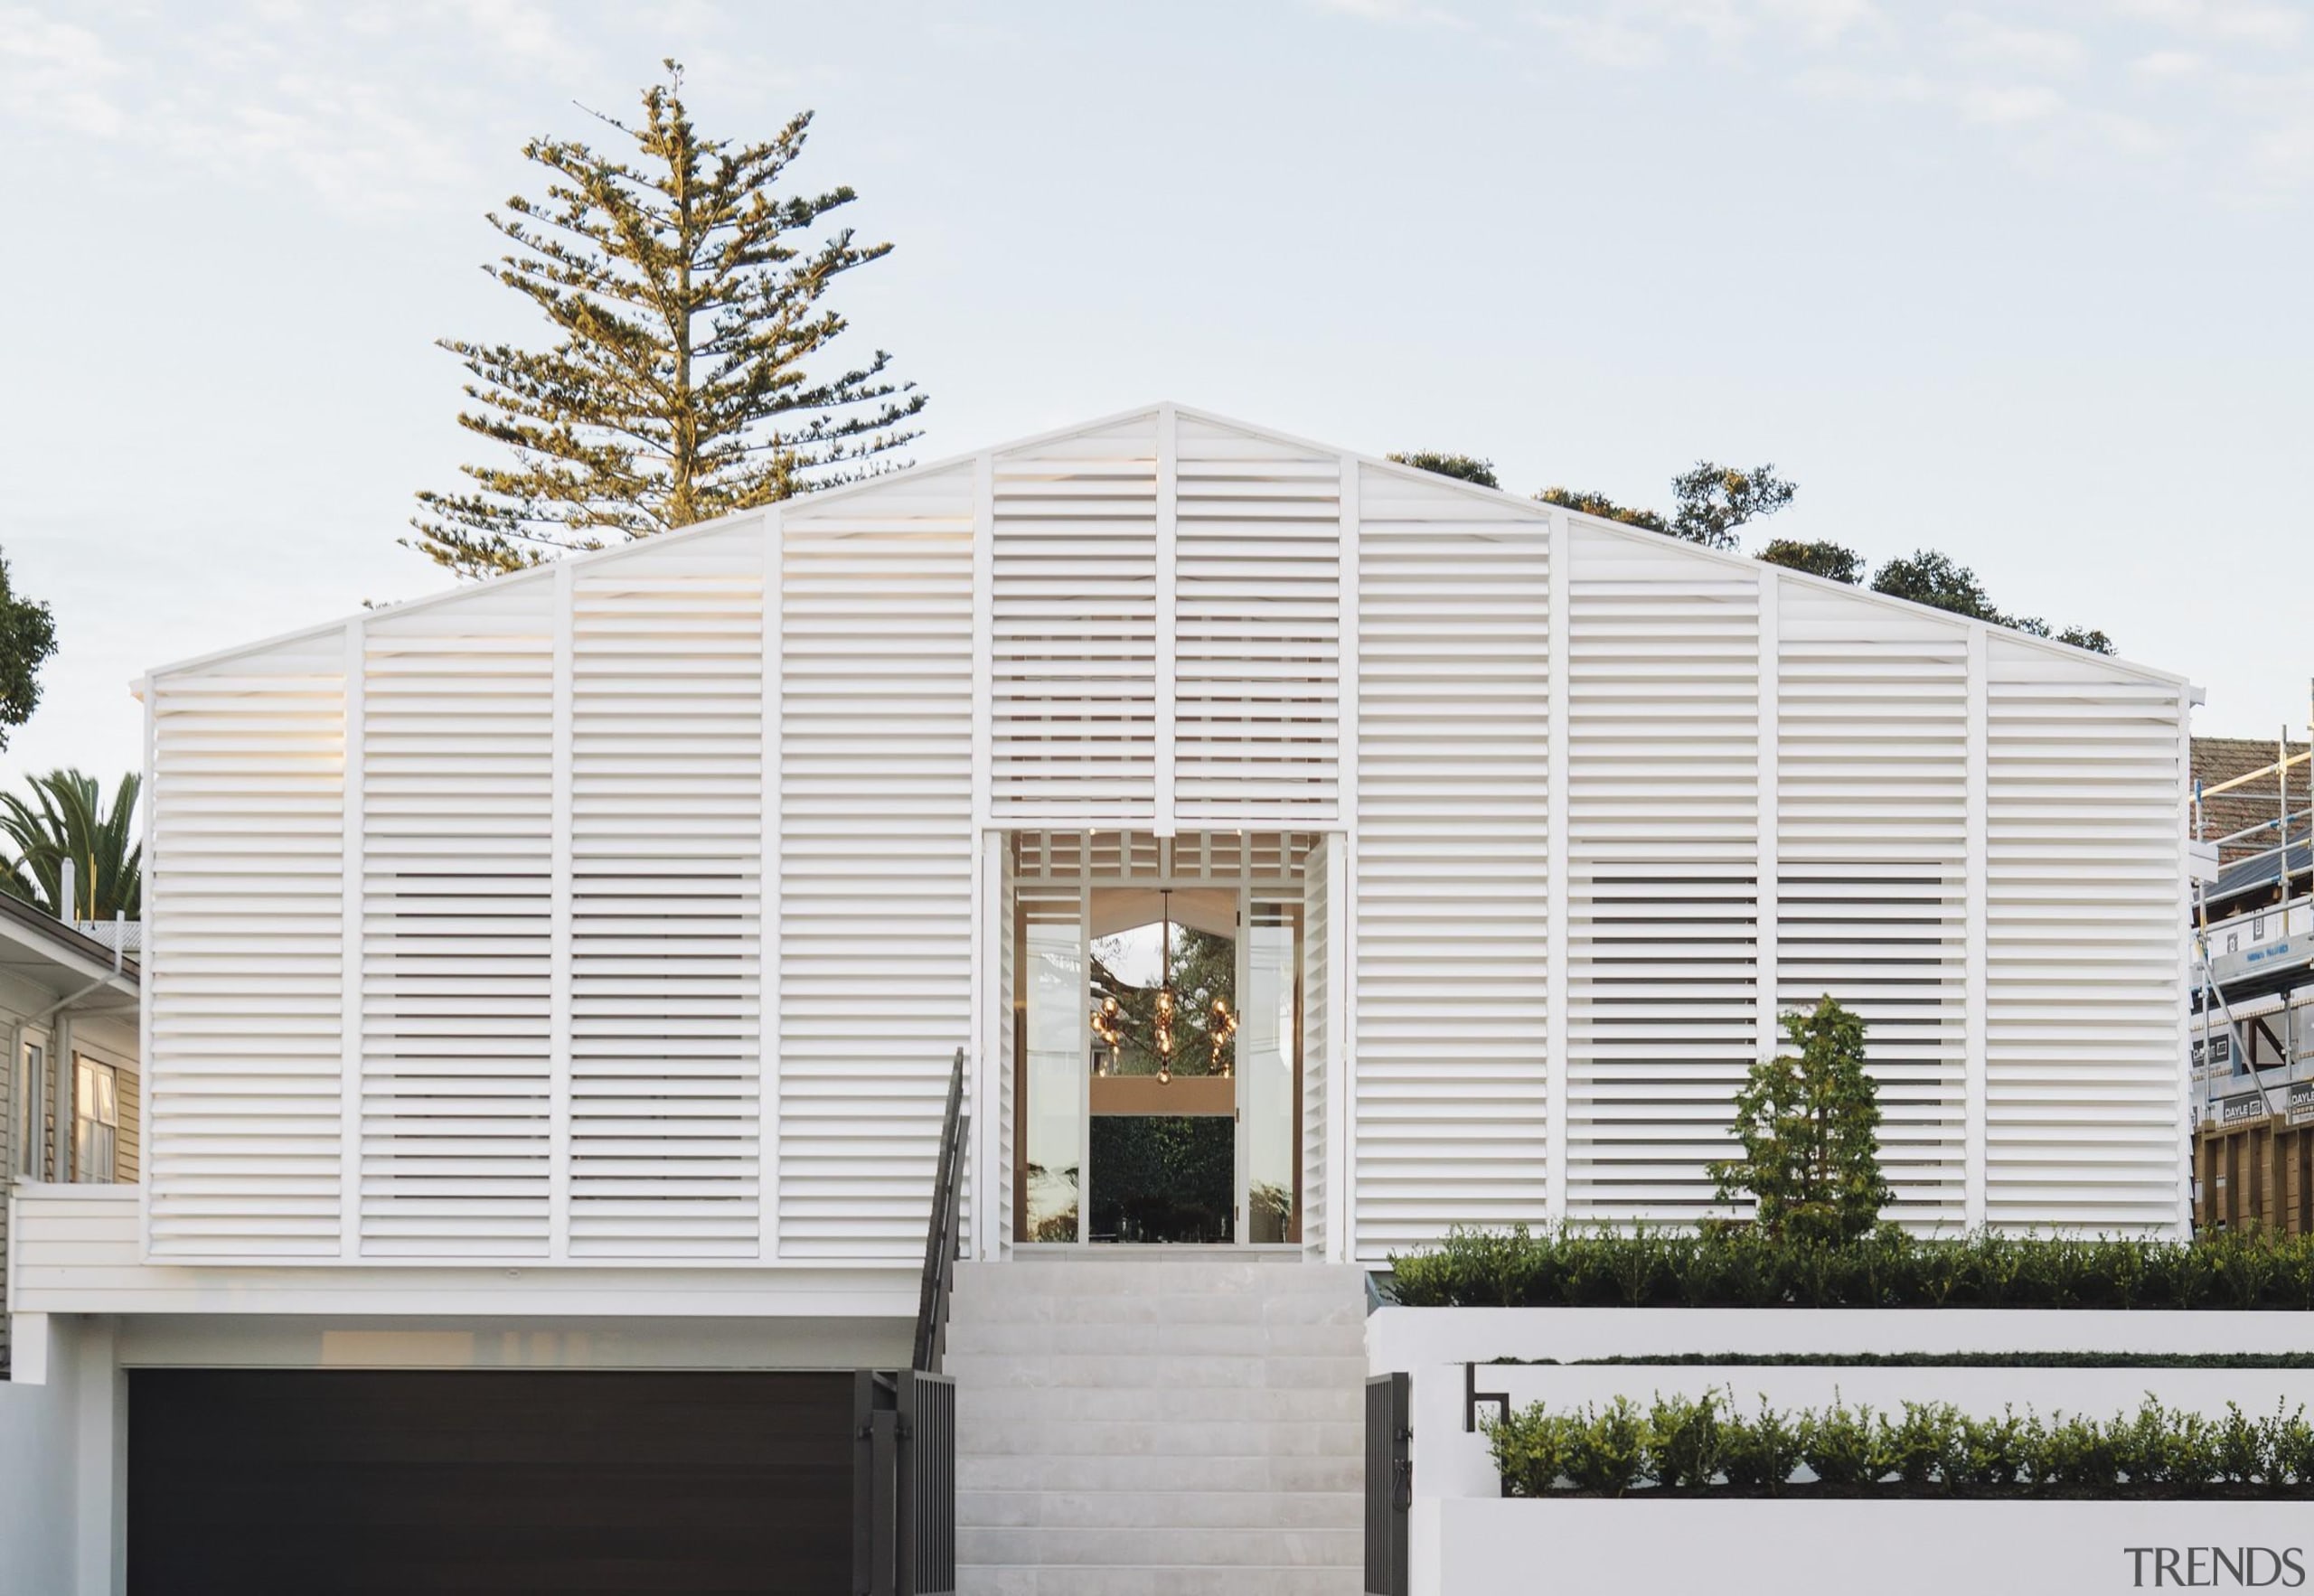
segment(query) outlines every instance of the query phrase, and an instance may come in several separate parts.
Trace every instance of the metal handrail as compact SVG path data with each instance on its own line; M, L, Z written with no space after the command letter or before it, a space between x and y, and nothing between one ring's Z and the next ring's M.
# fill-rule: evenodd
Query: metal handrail
M969 1122L963 1112L964 1048L955 1051L946 1102L922 1277L912 1364L914 1370L940 1373L954 1264L959 1250L960 1211L964 1135Z

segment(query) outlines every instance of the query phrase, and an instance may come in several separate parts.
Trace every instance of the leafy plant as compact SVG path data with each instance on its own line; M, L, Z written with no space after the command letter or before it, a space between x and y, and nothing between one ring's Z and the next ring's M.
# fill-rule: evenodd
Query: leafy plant
M1770 1407L1764 1397L1756 1418L1745 1419L1732 1413L1723 1427L1720 1441L1722 1469L1730 1489L1779 1495L1801 1460L1804 1441L1803 1427Z
M1878 1443L1876 1414L1868 1405L1850 1410L1836 1398L1832 1407L1804 1418L1801 1427L1801 1460L1825 1487L1839 1492L1858 1492L1877 1484L1887 1471L1886 1454Z
M1711 1485L1723 1465L1723 1433L1717 1392L1707 1392L1698 1398L1656 1396L1648 1414L1648 1475L1666 1488L1700 1489Z
M1604 1407L1587 1409L1580 1422L1568 1426L1564 1432L1562 1469L1577 1488L1605 1496L1621 1496L1641 1479L1647 1459L1649 1438L1642 1415L1628 1398L1619 1396Z
M1855 1244L1871 1231L1892 1195L1879 1165L1877 1135L1880 1115L1875 1085L1865 1067L1865 1022L1826 994L1812 1012L1782 1017L1790 1049L1757 1062L1736 1097L1735 1133L1744 1155L1709 1166L1722 1202L1734 1202L1740 1192L1754 1199L1754 1223L1769 1236L1824 1244Z
M2176 1242L2125 1238L2045 1237L1986 1231L1957 1239L1914 1237L1887 1225L1848 1241L1773 1235L1754 1226L1712 1223L1689 1235L1652 1226L1623 1233L1604 1225L1454 1230L1434 1248L1393 1256L1396 1297L1410 1306L1985 1308L2300 1310L2314 1292L2314 1236L2248 1229Z
M133 920L141 916L141 844L134 839L141 778L135 773L122 775L108 804L97 779L74 769L59 769L28 780L29 793L0 793L0 829L14 852L0 879L0 888L61 919L108 920L118 912ZM71 901L65 899L65 864L71 865Z

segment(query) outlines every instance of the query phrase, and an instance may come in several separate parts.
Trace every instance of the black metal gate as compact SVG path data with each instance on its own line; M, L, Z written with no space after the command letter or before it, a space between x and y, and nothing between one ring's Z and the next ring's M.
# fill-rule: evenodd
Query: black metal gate
M854 1388L854 1532L852 1590L856 1596L951 1596L955 1588L955 1391L950 1377L917 1371L859 1371Z
M1365 1591L1371 1596L1408 1596L1408 1518L1412 1497L1412 1465L1410 1458L1410 1377L1405 1372L1370 1377L1366 1385L1364 1511L1365 1547Z

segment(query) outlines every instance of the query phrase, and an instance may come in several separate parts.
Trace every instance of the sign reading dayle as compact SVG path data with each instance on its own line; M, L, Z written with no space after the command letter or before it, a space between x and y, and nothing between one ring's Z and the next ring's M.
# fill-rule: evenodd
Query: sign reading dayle
M2268 1117L2269 1112L2263 1091L2254 1091L2220 1099L2214 1104L2217 1124L2224 1126L2253 1122Z
M2286 1123L2295 1126L2314 1122L2314 1080L2291 1083L2288 1088L2285 1107Z

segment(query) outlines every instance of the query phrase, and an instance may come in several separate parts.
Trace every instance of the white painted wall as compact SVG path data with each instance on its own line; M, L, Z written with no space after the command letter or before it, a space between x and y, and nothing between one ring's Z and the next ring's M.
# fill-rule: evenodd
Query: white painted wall
M114 1596L125 1576L126 1412L123 1377L117 1364L115 1328L106 1319L50 1319L41 1332L46 1342L38 1384L0 1381L0 1596Z
M2217 1584L2208 1547L2286 1549L2294 1555L2294 1574L2272 1557L2257 1562L2258 1580L2277 1589L2300 1589L2314 1571L2304 1503L2168 1502L1571 1501L1457 1500L1416 1504L1416 1546L1433 1548L1409 1561L1416 1596L1530 1596L1538 1590L1619 1592L1619 1596L1951 1596L1952 1591L2115 1591L2146 1589ZM2132 1559L2127 1548L2206 1549L2159 1585L2153 1554Z

